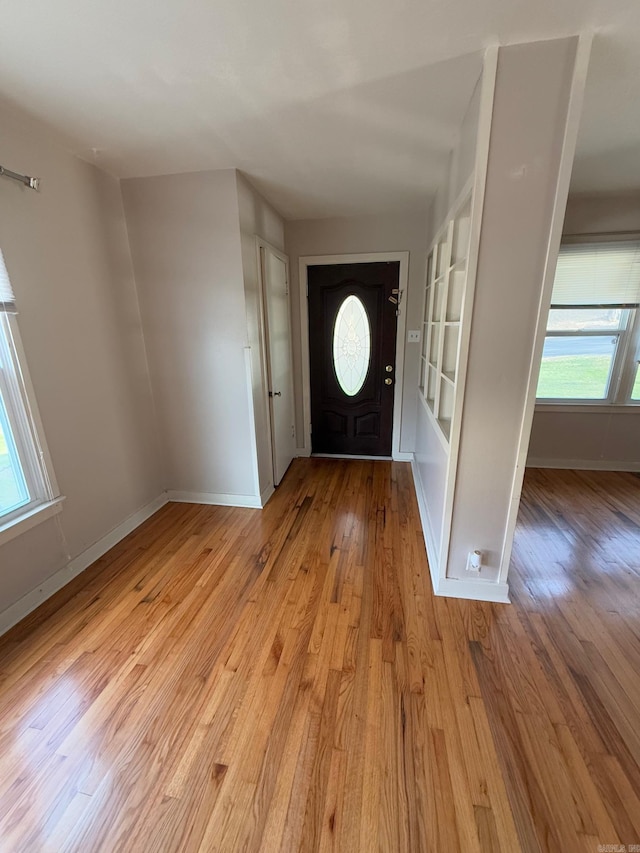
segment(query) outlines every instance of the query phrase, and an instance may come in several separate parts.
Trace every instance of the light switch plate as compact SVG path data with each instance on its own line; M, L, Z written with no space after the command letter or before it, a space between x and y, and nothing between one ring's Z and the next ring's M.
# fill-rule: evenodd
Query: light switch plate
M418 343L420 342L421 334L420 330L409 330L407 333L407 342L412 343L410 342Z

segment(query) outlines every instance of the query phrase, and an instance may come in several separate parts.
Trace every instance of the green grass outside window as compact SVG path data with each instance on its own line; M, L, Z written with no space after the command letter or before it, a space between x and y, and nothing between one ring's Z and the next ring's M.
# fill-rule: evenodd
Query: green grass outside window
M584 355L582 356L555 356L542 359L537 392L537 398L558 399L605 399L611 363L610 355ZM636 379L636 387L640 395L638 379Z

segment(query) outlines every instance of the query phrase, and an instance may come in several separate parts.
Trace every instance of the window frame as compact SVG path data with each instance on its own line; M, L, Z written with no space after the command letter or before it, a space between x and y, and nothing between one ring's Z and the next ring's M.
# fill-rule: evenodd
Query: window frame
M595 336L618 337L608 382L608 392L606 398L558 398L536 397L536 409L541 410L547 409L557 411L563 406L572 411L578 408L595 410L618 408L632 410L640 405L640 400L632 400L631 395L640 361L640 308L624 308L627 313L627 322L625 328L612 331L554 331L545 330L545 342L548 337ZM610 242L640 242L640 233L632 232L623 233L602 233L571 235L565 235L562 239L563 244Z
M0 545L60 511L63 498L60 493L46 443L31 381L28 372L16 316L0 311L0 359L7 369L0 369L0 386L12 439L15 444L29 498L27 502L0 516Z

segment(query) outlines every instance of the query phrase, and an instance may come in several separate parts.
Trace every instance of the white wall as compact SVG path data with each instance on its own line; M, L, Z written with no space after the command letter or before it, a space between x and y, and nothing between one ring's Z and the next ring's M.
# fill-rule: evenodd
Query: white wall
M164 484L168 490L197 495L234 495L240 501L258 494L255 472L255 450L245 352L248 343L237 184L235 169L126 180L122 182L128 229L140 301L160 434Z
M636 192L628 193L585 195L579 194L570 196L568 200L563 229L563 234L600 234L609 232L616 233L628 231L640 234L640 193Z
M268 403L264 393L266 370L263 356L261 314L260 309L261 297L256 244L256 237L260 237L280 251L284 251L284 222L280 216L256 190L241 173L237 173L237 185L242 262L246 308L247 338L251 351L251 374L258 472L259 476L259 493L263 495L273 484L273 478Z
M507 564L511 548L510 521L518 500L522 472L517 464L547 255L551 245L551 227L561 166L573 159L573 144L564 145L571 100L577 38L503 47L499 53L486 188L466 383L447 575L451 578L468 579L465 568L468 551L478 548L484 552L486 561L481 578L491 581L499 578L501 565Z
M299 258L303 256L406 251L410 252L408 290L403 307L407 312L407 329L419 329L422 309L429 224L428 213L426 209L413 214L295 221L285 223L285 246L290 258L294 357L294 387L296 403L296 429L298 448L303 446L302 382L300 326ZM418 383L418 365L420 344L405 344L403 404L400 445L400 451L411 452L414 448L417 399L415 390Z
M18 302L21 335L59 485L66 499L62 513L0 547L0 612L31 591L147 503L159 496L162 489L157 469L158 451L141 325L118 182L69 154L45 127L9 109L0 108L0 160L6 167L42 177L39 194L7 179L0 179L0 240Z
M578 408L563 412L548 406L540 406L535 411L527 464L541 466L591 468L608 468L616 470L639 470L640 464L640 407L622 409L608 408L602 411L586 411ZM569 198L563 230L565 234L589 234L600 235L608 233L633 232L640 235L640 193L579 195Z

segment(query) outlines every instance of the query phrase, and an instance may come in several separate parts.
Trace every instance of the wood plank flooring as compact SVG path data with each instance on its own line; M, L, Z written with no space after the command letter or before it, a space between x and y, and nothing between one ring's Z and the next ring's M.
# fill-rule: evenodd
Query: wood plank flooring
M594 851L602 844L640 844L640 480L634 475L528 471L511 574L512 606L433 598L409 465L397 463L297 459L265 511L169 504L0 641L0 851L343 851Z

